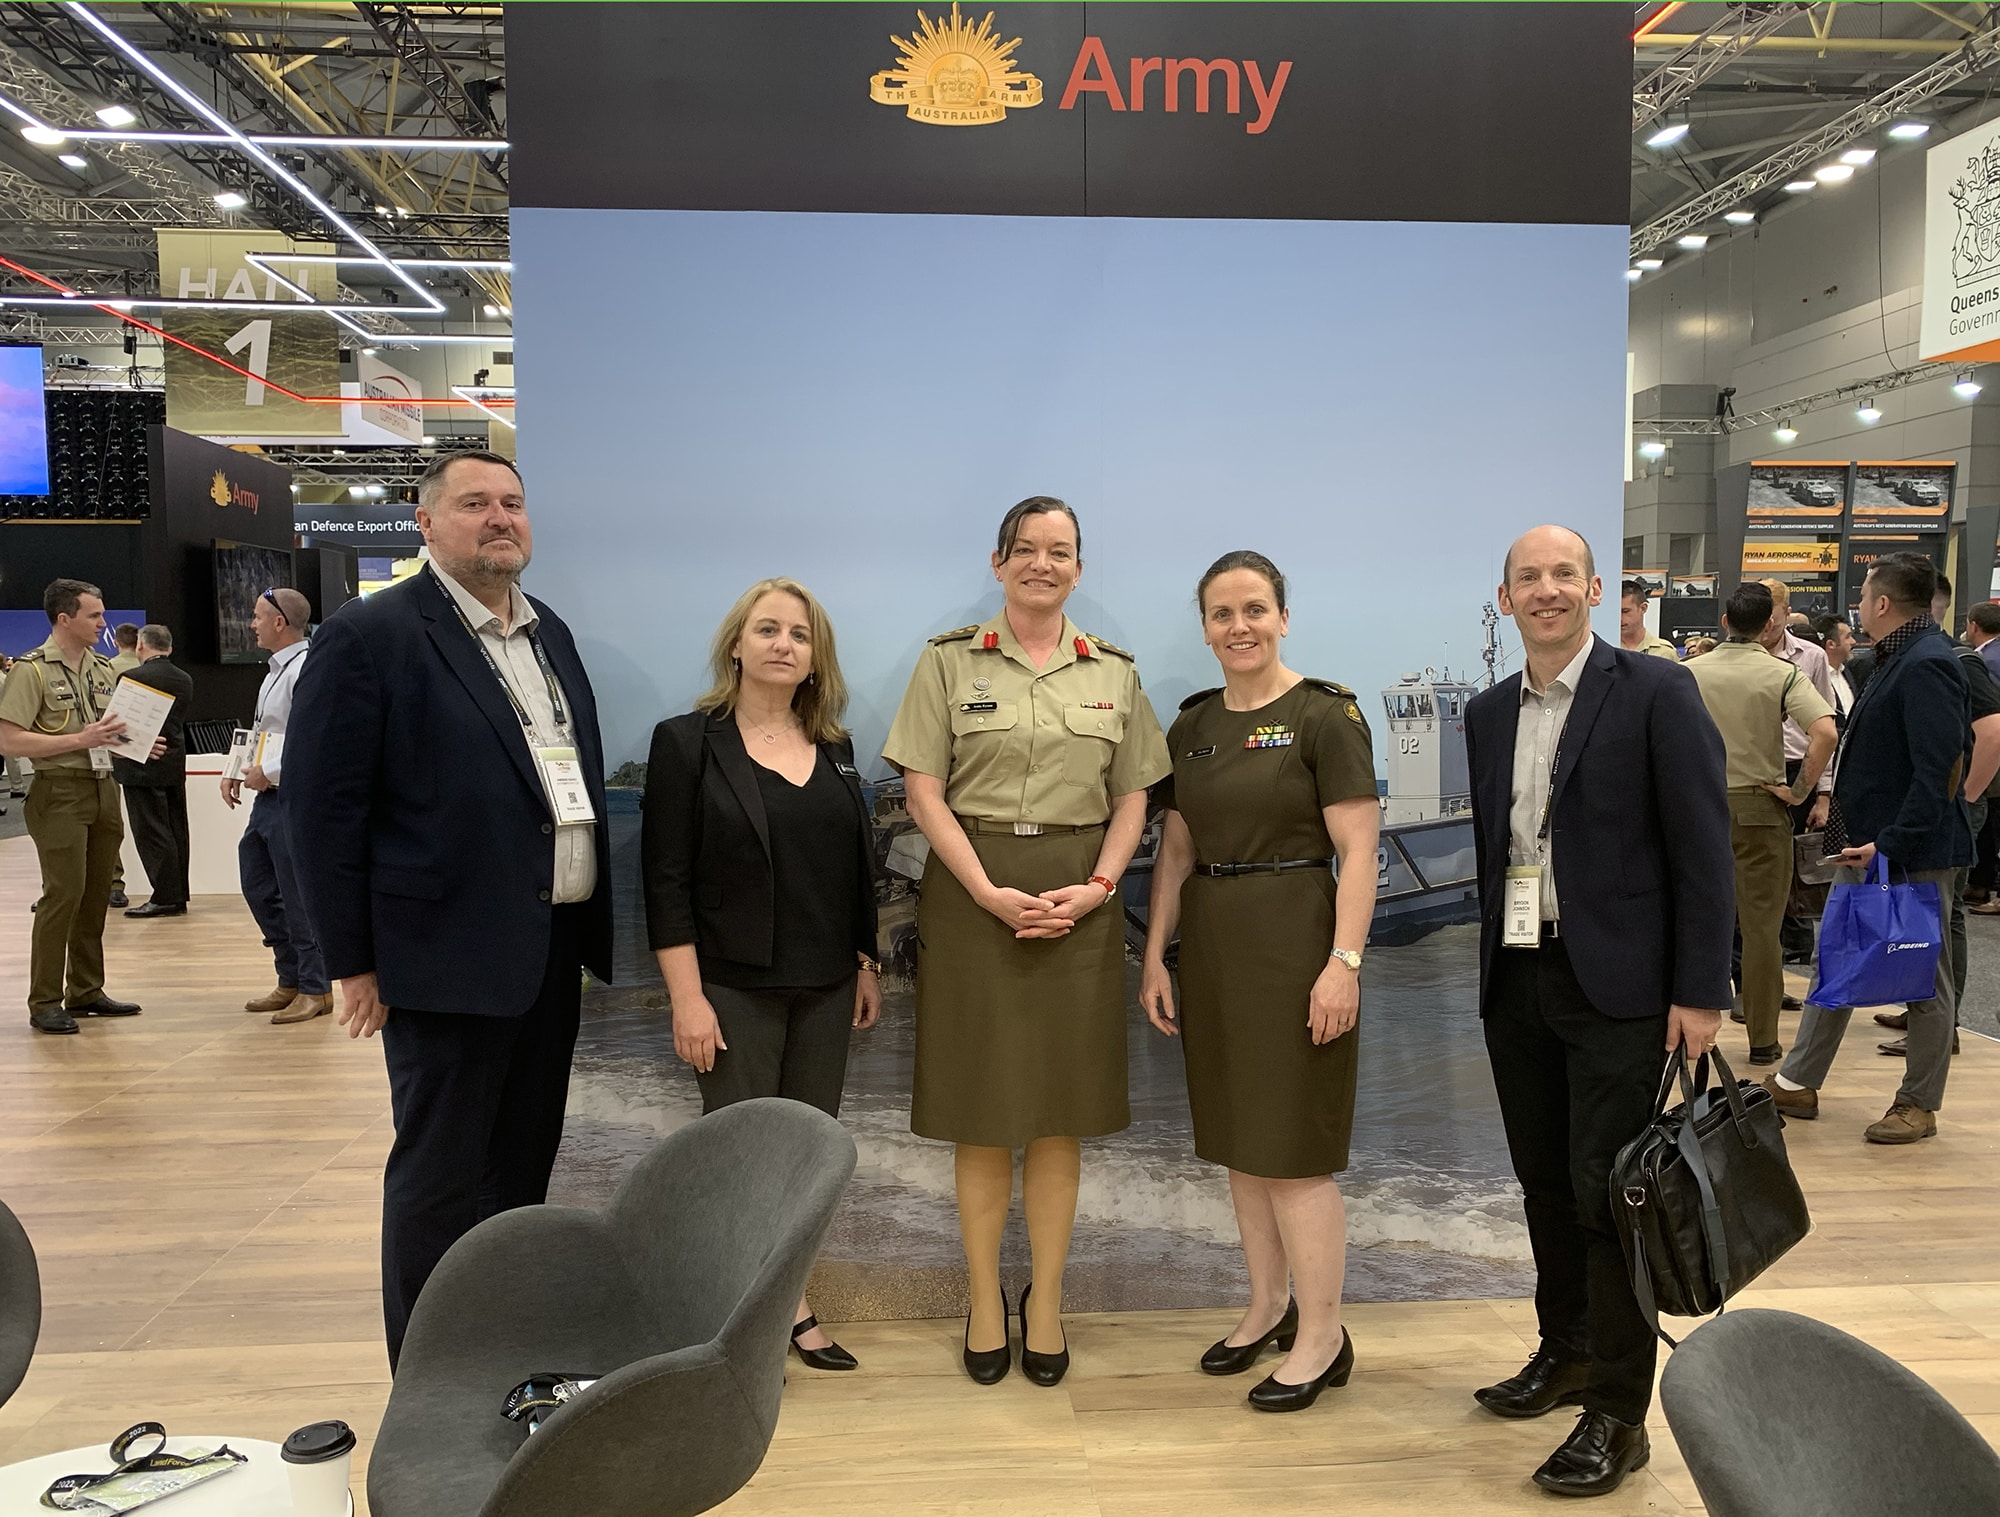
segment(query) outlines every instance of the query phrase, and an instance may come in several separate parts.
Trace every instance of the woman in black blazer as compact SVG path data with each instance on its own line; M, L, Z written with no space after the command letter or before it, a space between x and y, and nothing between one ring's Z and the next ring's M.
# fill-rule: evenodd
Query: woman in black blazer
M713 685L691 712L658 724L651 745L642 839L642 863L649 935L671 997L676 1052L695 1069L706 1112L749 1098L780 1095L838 1115L850 1030L874 1025L881 1007L871 824L849 738L840 724L846 701L830 623L817 599L793 580L762 579L742 595L718 629L711 655ZM804 1299L791 1337L804 1362L817 1369L853 1369L857 1362L824 1334Z

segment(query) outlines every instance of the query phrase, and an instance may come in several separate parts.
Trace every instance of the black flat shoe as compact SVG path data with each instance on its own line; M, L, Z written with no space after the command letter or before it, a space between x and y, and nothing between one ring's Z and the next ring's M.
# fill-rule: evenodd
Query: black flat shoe
M92 1001L68 1007L67 1012L74 1017L92 1016L97 1017L126 1017L139 1015L142 1009L138 1004L118 1001L101 995Z
M1005 1378L1011 1366L1011 1353L1005 1341L998 1349L975 1351L969 1348L969 1336L971 1319L968 1313L964 1348L962 1352L964 1366L971 1379L982 1385L993 1385ZM1003 1337L1008 1313L1003 1290Z
M112 908L123 908L129 905L129 900L125 892L121 890L113 890L108 897L107 905Z
M1300 1385L1288 1384L1270 1376L1253 1388L1247 1398L1252 1407L1267 1412L1293 1412L1311 1407L1324 1389L1345 1387L1352 1372L1354 1356L1350 1334L1343 1327L1343 1343L1334 1360L1319 1377Z
M1751 1065L1772 1065L1780 1062L1784 1054L1784 1049L1781 1044L1774 1042L1768 1045L1753 1047L1749 1050L1748 1060Z
M1233 1375L1247 1370L1266 1349L1274 1345L1283 1352L1289 1353L1296 1339L1298 1323L1296 1300L1292 1299L1276 1325L1259 1339L1244 1345L1230 1345L1226 1338L1214 1344L1200 1357L1199 1366L1203 1373L1219 1376Z
M858 1361L838 1344L830 1341L826 1348L807 1348L798 1342L799 1337L819 1325L815 1315L809 1314L807 1318L795 1324L791 1334L791 1346L807 1366L818 1370L839 1371L850 1371L858 1368Z
M1623 1423L1603 1412L1585 1411L1570 1436L1532 1476L1535 1484L1558 1495L1588 1497L1609 1494L1617 1489L1628 1474L1647 1465L1650 1457L1650 1444L1645 1425Z
M187 909L185 905L175 905L150 901L143 905L128 909L123 914L129 918L142 919L169 916L185 916Z
M1031 1285L1024 1289L1020 1307L1022 1338L1021 1368L1024 1375L1036 1384L1045 1387L1053 1387L1063 1379L1070 1365L1070 1357L1064 1333L1065 1346L1059 1353L1051 1355L1032 1351L1027 1344L1027 1304L1032 1289Z
M1590 1376L1589 1361L1565 1358L1545 1347L1538 1349L1521 1372L1497 1384L1474 1391L1474 1398L1486 1409L1505 1418L1522 1419L1542 1416L1559 1406L1577 1404Z
M79 1025L69 1013L60 1009L30 1013L30 1026L39 1032L51 1034L74 1034L80 1031Z

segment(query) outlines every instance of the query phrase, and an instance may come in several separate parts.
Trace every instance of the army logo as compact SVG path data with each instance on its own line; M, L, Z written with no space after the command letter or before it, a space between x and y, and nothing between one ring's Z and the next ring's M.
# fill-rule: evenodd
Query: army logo
M896 67L875 74L870 81L870 98L877 103L904 106L910 120L941 126L974 126L1004 121L1007 110L1031 108L1042 101L1042 82L1035 76L1018 72L1011 55L1022 39L1000 43L990 11L976 28L962 19L955 0L949 21L934 21L918 10L920 29L909 39L890 37L902 57Z
M220 471L215 471L208 494L210 499L219 507L226 507L232 503L231 488L225 475Z

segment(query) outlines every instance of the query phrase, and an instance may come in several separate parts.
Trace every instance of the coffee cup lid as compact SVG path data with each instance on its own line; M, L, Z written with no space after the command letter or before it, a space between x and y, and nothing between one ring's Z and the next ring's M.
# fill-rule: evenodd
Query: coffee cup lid
M282 1446L281 1457L286 1463L309 1464L328 1461L348 1455L356 1445L356 1435L345 1421L329 1420L302 1427L289 1435Z

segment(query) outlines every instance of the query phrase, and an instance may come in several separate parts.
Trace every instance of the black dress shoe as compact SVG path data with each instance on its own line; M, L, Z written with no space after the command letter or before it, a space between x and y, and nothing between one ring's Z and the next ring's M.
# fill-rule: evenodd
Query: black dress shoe
M108 897L108 905L113 908L124 908L129 904L129 900L125 892L121 890L113 890Z
M167 916L177 916L186 914L187 908L184 904L174 905L150 901L146 904L128 909L123 914L128 917L141 919Z
M1884 1056L1895 1057L1907 1057L1907 1035L1903 1038L1878 1044L1878 1052ZM1955 1028L1951 1046L1951 1053L1956 1056L1960 1051L1959 1036Z
M1785 1050L1781 1044L1774 1042L1767 1045L1752 1047L1749 1052L1748 1060L1751 1065L1770 1065L1780 1063Z
M40 1012L32 1012L29 1019L32 1027L39 1032L54 1034L73 1034L80 1031L79 1025L69 1012L59 1009Z
M1326 1370L1310 1381L1297 1385L1281 1382L1273 1375L1253 1387L1247 1398L1251 1407L1268 1412L1293 1412L1311 1407L1324 1389L1344 1387L1352 1372L1354 1356L1350 1334L1343 1327L1343 1342L1340 1350Z
M1267 1348L1274 1345L1283 1352L1289 1353L1296 1339L1298 1323L1296 1300L1291 1299L1277 1324L1263 1336L1246 1345L1230 1345L1226 1338L1215 1343L1202 1355L1199 1364L1203 1373L1219 1376L1232 1375L1248 1369Z
M1747 1019L1745 1013L1739 1009L1734 1009L1730 1014L1732 1022L1739 1024L1745 1023Z
M807 1318L795 1324L791 1332L792 1347L807 1366L818 1370L839 1371L850 1371L858 1368L858 1361L838 1344L830 1341L826 1348L808 1348L797 1341L801 1336L819 1325L815 1315L809 1314Z
M1781 1010L1790 1011L1798 1011L1803 1009L1803 1003L1799 998L1785 993L1781 998Z
M1558 1495L1585 1497L1609 1494L1617 1489L1629 1473L1645 1466L1650 1457L1650 1443L1644 1423L1627 1424L1598 1411L1585 1411L1570 1436L1531 1477L1542 1488Z
M964 1366L971 1379L982 1385L996 1384L1008 1374L1011 1363L1011 1353L1005 1341L998 1349L975 1351L969 1347L970 1317L968 1313L964 1348L962 1352ZM1003 1290L1002 1294L1003 1314L1003 1339L1008 1312Z
M1577 1404L1589 1378L1590 1366L1588 1360L1567 1359L1545 1347L1538 1349L1519 1374L1474 1392L1475 1401L1501 1417L1519 1419L1540 1417L1560 1406Z
M1064 1333L1064 1347L1058 1354L1047 1354L1030 1350L1027 1344L1027 1305L1032 1289L1031 1285L1024 1288L1020 1308L1022 1339L1021 1367L1024 1375L1036 1384L1045 1387L1053 1387L1063 1379L1070 1365L1070 1357Z
M97 1017L124 1017L140 1015L142 1009L138 1004L118 1001L101 995L92 1001L68 1007L67 1012L74 1017L92 1016Z

